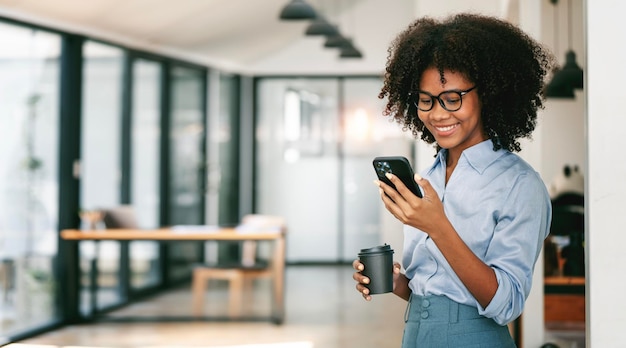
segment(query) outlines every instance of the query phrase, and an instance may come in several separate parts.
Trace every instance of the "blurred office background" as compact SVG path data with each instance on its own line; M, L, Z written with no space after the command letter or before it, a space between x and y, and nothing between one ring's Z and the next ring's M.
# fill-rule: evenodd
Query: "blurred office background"
M378 99L389 43L417 16L437 16L468 10L507 18L553 49L563 65L566 51L575 51L577 62L587 74L586 21L593 6L581 0L510 0L450 1L311 0L307 1L345 36L361 54L342 57L341 48L329 47L326 36L305 34L312 20L279 20L279 12L290 0L140 1L22 1L0 0L0 135L2 166L0 209L0 345L68 325L77 319L70 313L89 311L87 291L76 300L67 298L67 267L78 267L85 282L89 266L95 265L100 271L97 305L100 312L130 304L146 295L160 293L189 281L191 266L206 257L228 258L233 249L208 243L106 242L82 242L78 264L68 265L60 229L80 227L79 212L129 205L135 210L138 227L233 224L249 212L282 215L288 223L287 266L310 264L348 265L361 248L387 242L393 246L399 259L402 247L401 226L384 212L373 184L372 158L379 155L405 155L419 171L431 162L434 150L417 142L380 114L385 101ZM585 175L590 150L585 87L566 97L549 98L533 139L525 142L522 156L534 165L548 186L566 164L579 165ZM544 341L543 262L539 260L533 290L523 319L524 341L530 347ZM123 289L116 274L129 274L130 289Z

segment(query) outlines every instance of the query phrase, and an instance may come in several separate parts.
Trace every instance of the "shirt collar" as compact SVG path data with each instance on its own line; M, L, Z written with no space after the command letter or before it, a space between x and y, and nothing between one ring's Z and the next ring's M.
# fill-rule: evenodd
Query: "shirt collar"
M468 148L464 150L461 156L461 159L465 158L472 168L481 174L494 162L499 158L504 155L507 151L503 149L500 149L496 151L493 150L493 143L491 139L488 139L484 141ZM437 155L437 159L434 166L438 164L445 165L447 153L447 149L442 149Z

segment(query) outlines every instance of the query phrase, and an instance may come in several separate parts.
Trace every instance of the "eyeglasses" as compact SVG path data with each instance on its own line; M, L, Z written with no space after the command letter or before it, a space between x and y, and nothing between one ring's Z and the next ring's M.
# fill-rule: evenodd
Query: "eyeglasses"
M424 91L418 91L416 100L413 100L414 105L421 111L430 111L433 107L436 99L445 110L452 112L459 110L462 105L462 97L476 88L475 86L465 90L453 90L445 91L436 96ZM412 98L416 94L411 94Z

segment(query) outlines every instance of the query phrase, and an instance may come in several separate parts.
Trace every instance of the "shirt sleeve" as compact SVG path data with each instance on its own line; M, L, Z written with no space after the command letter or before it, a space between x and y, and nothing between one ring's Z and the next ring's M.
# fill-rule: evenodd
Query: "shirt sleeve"
M536 173L524 173L518 177L502 205L502 209L494 211L494 218L497 222L493 237L484 260L495 272L498 283L498 288L492 300L486 308L478 307L480 314L492 318L500 325L504 325L516 319L522 312L531 288L534 267L544 242L549 232L551 213L551 204L548 192L543 182Z

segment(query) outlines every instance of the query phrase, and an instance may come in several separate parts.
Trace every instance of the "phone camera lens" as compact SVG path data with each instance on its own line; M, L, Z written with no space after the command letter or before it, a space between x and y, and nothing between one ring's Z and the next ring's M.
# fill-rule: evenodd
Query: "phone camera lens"
M384 173L391 173L391 167L388 162L384 162L383 165L383 169Z

